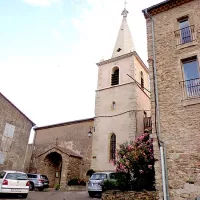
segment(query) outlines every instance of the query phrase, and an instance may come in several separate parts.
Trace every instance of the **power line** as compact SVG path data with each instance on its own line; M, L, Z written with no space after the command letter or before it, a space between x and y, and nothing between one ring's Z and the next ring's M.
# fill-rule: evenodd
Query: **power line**
M136 83L137 84L141 87L139 88L144 88L147 92L152 93L146 88L141 86L141 84L139 83L132 77L128 74L127 74L130 78L134 80Z

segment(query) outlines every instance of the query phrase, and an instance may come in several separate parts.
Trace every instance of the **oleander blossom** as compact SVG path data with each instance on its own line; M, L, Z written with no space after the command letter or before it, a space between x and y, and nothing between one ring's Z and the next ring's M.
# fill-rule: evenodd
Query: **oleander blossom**
M154 175L154 164L153 143L153 139L149 137L149 133L143 133L143 134L135 139L135 141L126 142L122 144L119 145L119 149L117 151L117 160L115 164L116 166L116 171L126 173L133 174L134 178L138 180L142 179L146 181L143 182L146 182L150 180L148 179L152 179L152 183L153 185Z

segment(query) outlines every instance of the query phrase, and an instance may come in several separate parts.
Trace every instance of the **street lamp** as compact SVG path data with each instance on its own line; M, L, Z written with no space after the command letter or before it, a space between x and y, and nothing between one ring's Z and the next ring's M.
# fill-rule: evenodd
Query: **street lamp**
M90 126L89 129L90 129L88 133L88 135L89 139L92 135L92 128L94 132L95 131L95 127Z

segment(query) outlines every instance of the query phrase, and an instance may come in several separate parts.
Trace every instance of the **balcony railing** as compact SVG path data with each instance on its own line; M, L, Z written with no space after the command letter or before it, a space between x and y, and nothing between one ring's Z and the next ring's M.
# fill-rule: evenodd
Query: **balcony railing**
M180 29L176 31L175 30L176 44L179 45L191 42L195 40L196 40L195 26L193 25L191 26L190 26Z
M145 117L144 120L144 130L147 129L151 129L152 127L152 122L151 117Z
M182 90L183 98L183 100L194 98L199 98L200 96L200 78L195 78L197 79L193 79L180 82Z

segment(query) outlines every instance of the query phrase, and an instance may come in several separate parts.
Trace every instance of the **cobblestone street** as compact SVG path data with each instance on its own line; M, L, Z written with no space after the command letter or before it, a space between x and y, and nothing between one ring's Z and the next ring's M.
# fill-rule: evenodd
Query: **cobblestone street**
M87 200L98 199L100 200L100 198L91 198L89 197L87 192L86 191L68 192L54 192L56 191L48 192L39 192L35 191L33 192L29 192L29 194L27 200ZM3 200L7 200L9 199L5 199ZM18 200L20 199L16 199L14 200Z

